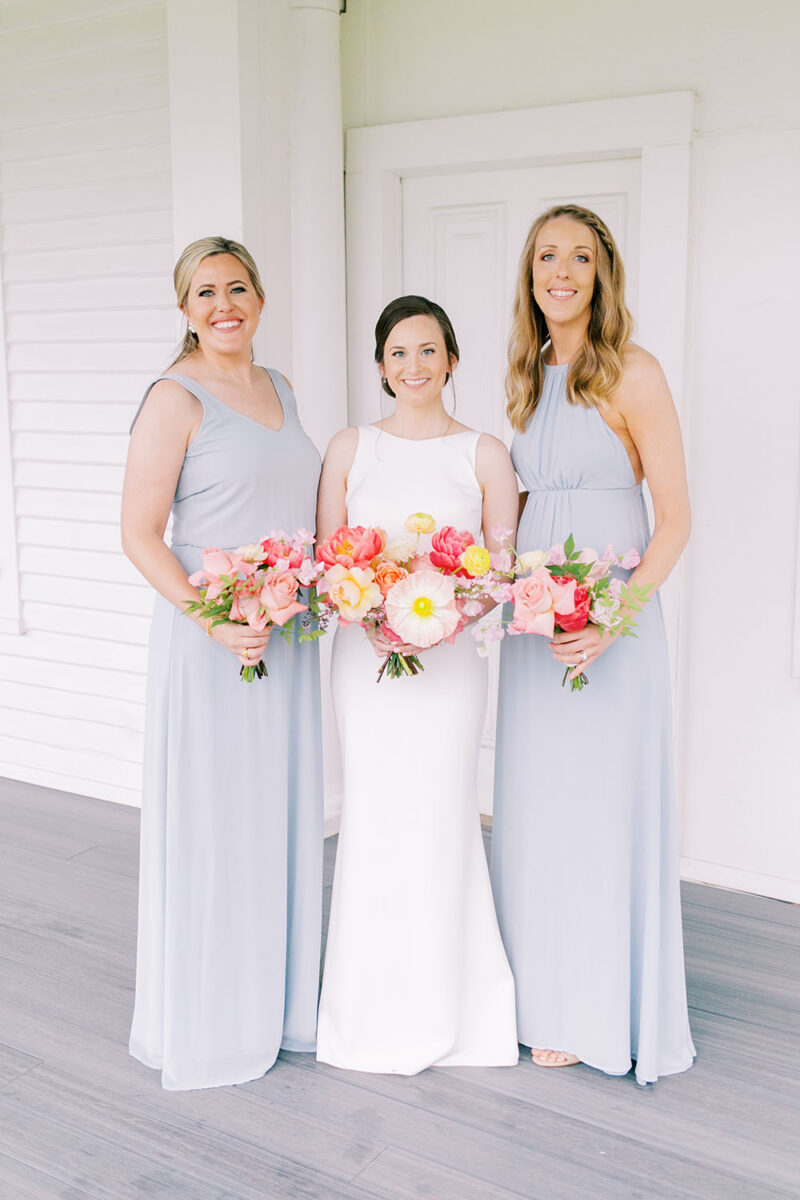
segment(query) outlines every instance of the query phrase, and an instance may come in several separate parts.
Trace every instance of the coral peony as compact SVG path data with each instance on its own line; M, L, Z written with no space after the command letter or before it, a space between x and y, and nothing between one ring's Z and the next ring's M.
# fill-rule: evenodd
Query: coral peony
M386 535L383 530L376 528L368 528L361 526L351 527L341 526L317 547L317 558L329 566L338 564L346 568L358 567L367 568L374 558L381 553L386 542Z
M430 561L432 565L450 574L466 575L466 570L461 560L461 556L474 542L473 535L468 531L458 531L452 526L444 526L431 537Z

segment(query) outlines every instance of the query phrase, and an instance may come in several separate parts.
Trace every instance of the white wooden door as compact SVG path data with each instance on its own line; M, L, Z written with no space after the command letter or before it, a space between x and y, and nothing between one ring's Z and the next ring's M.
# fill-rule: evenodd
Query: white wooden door
M452 318L462 357L455 378L455 413L463 423L510 441L511 430L505 415L504 381L508 332L519 256L532 220L540 213L556 203L576 203L596 211L606 221L618 243L626 267L629 305L635 313L638 270L640 165L639 157L510 169L413 176L402 178L402 236L403 292L425 295L441 304ZM490 690L480 763L480 804L482 813L492 812L492 786L499 655L494 645L490 665Z

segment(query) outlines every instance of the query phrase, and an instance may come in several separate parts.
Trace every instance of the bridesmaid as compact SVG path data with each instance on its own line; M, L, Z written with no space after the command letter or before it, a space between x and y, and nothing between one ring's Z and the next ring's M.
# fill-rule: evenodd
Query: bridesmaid
M313 528L320 459L301 427L291 386L278 372L252 364L252 342L265 300L257 268L246 248L228 239L210 236L187 246L173 273L178 303L189 324L180 353L169 372L149 386L133 424L123 497L122 532L124 551L156 590L150 648L145 740L136 997L129 1052L161 1073L164 1088L180 1090L237 1083L259 1077L272 1066L280 1049L314 1050L320 953L322 816L317 647L271 639L231 622L208 628L204 619L183 615L186 603L199 597L187 578L200 564L203 547L248 544L276 529ZM246 685L239 680L239 664L268 659L269 677ZM173 516L172 545L163 541L170 510Z
M687 1018L672 770L668 657L658 596L639 615L636 639L615 640L589 625L578 633L507 638L502 648L497 744L492 874L500 925L516 981L519 1036L538 1065L557 1068L581 1061L610 1074L626 1074L636 1062L636 1080L643 1084L691 1067L694 1052ZM507 381L508 414L516 431L511 456L528 493L517 539L519 553L563 542L573 532L577 547L637 549L643 558L632 579L655 593L676 563L689 535L690 516L679 424L664 376L656 358L630 341L632 321L624 300L624 270L610 232L597 214L566 204L546 211L531 227L520 262ZM587 673L592 685L575 696L558 685L565 666ZM656 522L651 538L641 486L648 480Z

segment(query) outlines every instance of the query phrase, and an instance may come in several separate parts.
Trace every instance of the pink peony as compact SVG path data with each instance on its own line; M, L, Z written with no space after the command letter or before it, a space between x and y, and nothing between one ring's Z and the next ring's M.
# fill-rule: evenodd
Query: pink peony
M302 544L290 545L288 541L271 536L260 543L264 554L264 560L268 566L273 567L281 563L283 568L299 568L305 556Z
M432 536L429 558L432 565L448 574L454 574L464 576L467 572L461 563L460 558L466 549L474 543L474 536L469 531L458 531L452 526L444 526Z
M360 526L352 527L342 526L320 543L317 549L317 558L329 566L339 564L347 568L358 567L363 569L369 567L373 559L381 553L386 542L386 534L380 529Z

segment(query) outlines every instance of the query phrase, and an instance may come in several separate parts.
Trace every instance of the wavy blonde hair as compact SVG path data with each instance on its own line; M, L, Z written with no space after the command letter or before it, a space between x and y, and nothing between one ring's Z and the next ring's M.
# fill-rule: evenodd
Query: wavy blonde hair
M253 287L260 300L264 301L265 294L257 266L252 256L244 246L234 240L218 236L210 236L192 242L184 249L176 263L173 274L174 287L179 308L183 310L187 302L191 281L201 262L206 258L224 254L230 254L239 260L246 270ZM178 355L170 364L171 367L196 351L198 347L197 335L189 331L188 325Z
M532 270L537 238L545 224L556 218L565 217L578 221L594 233L596 246L596 275L586 339L576 357L570 364L567 377L567 398L572 403L591 407L604 403L619 385L623 372L622 352L632 333L633 320L625 302L625 275L618 248L607 226L597 214L577 205L565 204L552 207L538 217L531 227L520 258L508 352L509 365L506 379L507 413L514 430L521 431L525 429L539 402L544 382L543 347L550 340L545 318L532 293Z

